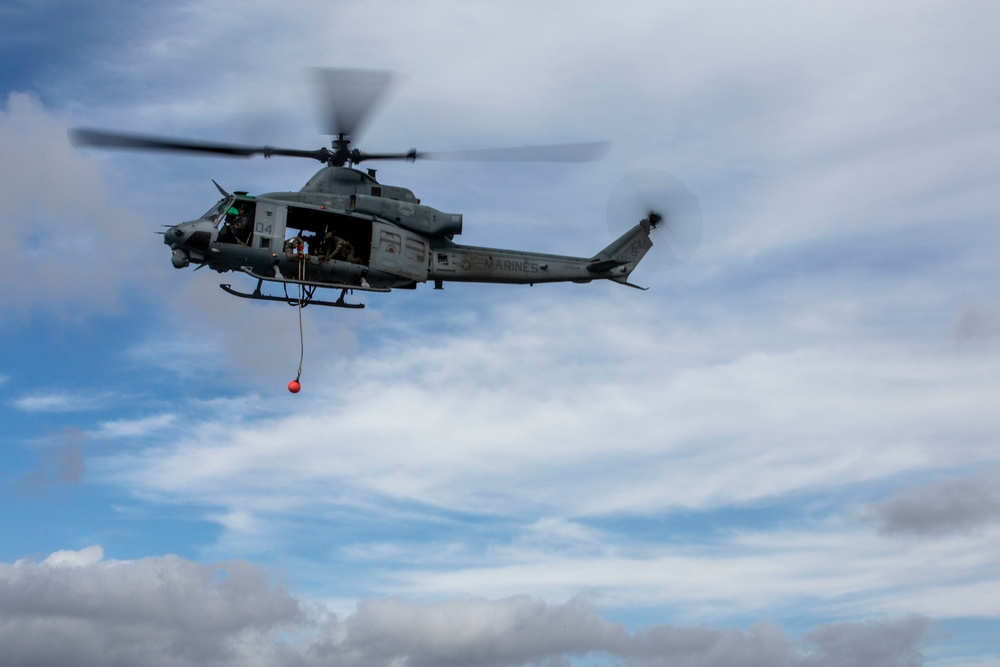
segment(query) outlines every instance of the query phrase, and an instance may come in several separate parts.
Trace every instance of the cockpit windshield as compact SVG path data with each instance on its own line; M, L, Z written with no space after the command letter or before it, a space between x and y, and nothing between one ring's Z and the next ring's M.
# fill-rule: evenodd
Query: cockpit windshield
M201 219L210 220L214 223L218 223L219 219L224 215L229 208L234 198L232 197L227 197L222 199L214 206L201 216Z

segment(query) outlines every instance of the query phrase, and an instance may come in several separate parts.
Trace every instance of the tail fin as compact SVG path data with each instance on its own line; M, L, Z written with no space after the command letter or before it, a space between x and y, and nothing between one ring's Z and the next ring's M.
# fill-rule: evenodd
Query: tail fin
M635 287L628 282L628 277L648 251L653 245L649 235L649 221L643 220L604 249L593 258L587 268L591 272L597 273L614 272L612 276L607 277L613 281Z

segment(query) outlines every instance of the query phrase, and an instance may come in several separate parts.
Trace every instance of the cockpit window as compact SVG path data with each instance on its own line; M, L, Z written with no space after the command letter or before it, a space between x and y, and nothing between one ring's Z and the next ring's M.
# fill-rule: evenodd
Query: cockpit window
M222 199L213 207L200 217L201 219L210 220L213 222L218 223L219 219L226 213L233 199L232 197Z
M221 243L237 243L249 246L251 241L256 206L253 202L242 199L231 198L225 201L226 207L217 239Z

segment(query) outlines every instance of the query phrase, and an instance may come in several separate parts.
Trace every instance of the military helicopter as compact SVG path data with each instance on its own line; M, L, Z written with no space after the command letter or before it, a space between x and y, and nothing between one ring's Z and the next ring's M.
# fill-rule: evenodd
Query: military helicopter
M605 279L636 288L628 278L651 247L650 232L664 220L664 211L650 209L626 232L592 257L577 257L462 245L453 240L463 229L463 214L450 213L422 204L410 189L377 182L374 170L362 171L355 166L373 160L408 160L581 161L599 158L608 146L602 142L436 153L409 151L402 153L366 153L352 146L352 139L389 84L390 73L380 70L324 69L316 71L327 100L325 132L333 137L330 149L302 150L260 146L246 146L137 135L83 128L70 129L69 136L75 146L183 152L239 157L258 155L309 158L325 164L298 192L276 192L254 195L239 191L231 193L214 183L223 197L199 218L172 226L164 234L163 241L171 250L173 267L206 266L219 272L242 272L257 281L254 291L242 292L225 283L219 286L231 295L249 299L284 302L300 308L310 304L346 308L364 308L364 303L347 303L347 295L355 291L384 292L430 282L439 290L445 282L529 284L572 281L582 283ZM336 300L320 298L320 289L340 290Z

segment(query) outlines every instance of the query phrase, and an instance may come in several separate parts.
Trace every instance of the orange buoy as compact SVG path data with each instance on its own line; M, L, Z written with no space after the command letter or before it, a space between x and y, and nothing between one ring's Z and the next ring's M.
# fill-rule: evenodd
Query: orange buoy
M294 380L288 383L288 389L291 393L296 394L301 390L301 386L298 380Z

